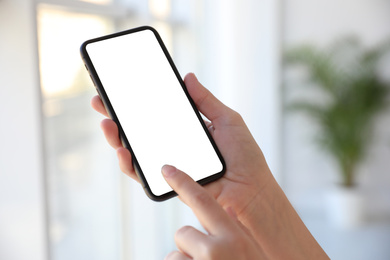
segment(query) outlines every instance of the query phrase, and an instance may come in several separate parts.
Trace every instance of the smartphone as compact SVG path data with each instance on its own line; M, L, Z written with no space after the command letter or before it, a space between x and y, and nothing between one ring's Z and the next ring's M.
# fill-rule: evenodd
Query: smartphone
M88 40L81 45L81 55L87 69L109 115L118 125L119 133L123 144L131 153L134 168L146 193L152 200L162 201L177 195L166 182L161 173L162 166L166 164L172 165L185 172L202 185L214 181L223 176L226 167L220 152L208 131L200 114L188 93L185 85L158 33L153 27L144 26Z

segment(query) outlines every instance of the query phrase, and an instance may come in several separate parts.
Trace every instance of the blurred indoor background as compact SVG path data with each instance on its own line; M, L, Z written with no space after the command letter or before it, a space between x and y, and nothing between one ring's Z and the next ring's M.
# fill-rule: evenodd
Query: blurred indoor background
M102 117L90 108L90 100L95 91L80 59L79 47L82 42L90 38L142 25L151 25L160 32L181 74L194 71L201 82L226 104L241 113L263 151L273 173L311 232L332 259L390 259L390 117L389 108L381 113L373 124L375 134L365 158L359 165L357 172L357 189L363 200L363 218L352 225L331 221L326 194L339 182L338 169L333 160L313 143L313 137L319 130L306 116L286 111L286 100L300 92L294 91L298 75L291 76L283 62L285 50L306 43L325 48L335 40L346 35L356 35L366 47L375 46L390 38L390 0L279 0L207 1L203 0L0 0L0 260L35 259L39 260L116 259L136 260L147 259L161 259L176 247L172 236L179 227L189 224L200 227L192 213L176 199L161 203L152 202L145 196L141 187L121 174L114 151L107 145L98 125ZM383 65L381 69L384 75L390 76L389 66Z

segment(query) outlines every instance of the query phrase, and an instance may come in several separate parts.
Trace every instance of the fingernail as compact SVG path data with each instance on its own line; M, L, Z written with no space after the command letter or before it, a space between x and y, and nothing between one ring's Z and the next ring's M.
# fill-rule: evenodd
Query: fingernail
M168 165L164 165L162 168L162 172L163 176L168 178L174 176L177 170L174 166Z

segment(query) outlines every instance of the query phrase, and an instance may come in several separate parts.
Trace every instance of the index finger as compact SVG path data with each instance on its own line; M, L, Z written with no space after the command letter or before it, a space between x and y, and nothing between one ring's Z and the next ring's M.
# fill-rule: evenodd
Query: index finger
M162 169L163 176L168 183L180 197L182 201L190 207L204 228L211 234L220 234L229 230L229 227L234 226L230 218L227 214L214 198L200 185L193 180L188 175L172 166L166 165Z

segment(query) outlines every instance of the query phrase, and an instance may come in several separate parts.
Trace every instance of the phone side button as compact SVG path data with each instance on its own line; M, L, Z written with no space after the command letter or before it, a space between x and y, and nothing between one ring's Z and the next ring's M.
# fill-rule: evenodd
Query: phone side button
M92 77L91 74L89 74L90 78L92 81L95 86L95 82Z
M95 81L91 75L89 74L90 77L92 81L95 88L97 89L97 86Z

